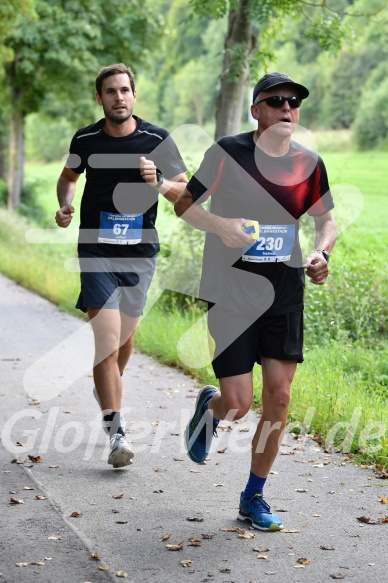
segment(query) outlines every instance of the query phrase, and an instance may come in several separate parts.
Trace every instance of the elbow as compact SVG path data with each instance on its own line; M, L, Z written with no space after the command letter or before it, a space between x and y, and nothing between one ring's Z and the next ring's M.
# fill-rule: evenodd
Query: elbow
M182 204L180 200L179 199L175 202L174 206L174 210L175 214L180 218L183 213Z
M174 204L174 211L177 216L180 217L182 216L186 209L186 206L184 200L184 196L187 191L186 192L186 188L183 193L178 197Z

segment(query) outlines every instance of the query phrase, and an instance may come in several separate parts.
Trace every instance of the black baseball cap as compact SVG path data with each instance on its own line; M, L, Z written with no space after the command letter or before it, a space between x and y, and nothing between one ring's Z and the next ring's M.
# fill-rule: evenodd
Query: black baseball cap
M253 103L255 103L257 97L262 91L266 91L276 86L285 84L293 86L297 90L299 95L301 99L307 98L309 94L309 90L302 85L294 82L292 78L285 74L277 72L273 72L265 75L258 81L254 88L253 93Z

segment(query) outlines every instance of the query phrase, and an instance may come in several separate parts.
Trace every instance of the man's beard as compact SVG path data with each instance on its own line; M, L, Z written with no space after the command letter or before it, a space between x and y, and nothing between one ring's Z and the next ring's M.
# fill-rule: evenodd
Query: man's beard
M103 107L104 114L109 120L119 125L126 122L132 115L132 111L129 111L127 107L126 109L126 114L123 118L121 114L115 114L114 110L109 110L109 111L104 108Z

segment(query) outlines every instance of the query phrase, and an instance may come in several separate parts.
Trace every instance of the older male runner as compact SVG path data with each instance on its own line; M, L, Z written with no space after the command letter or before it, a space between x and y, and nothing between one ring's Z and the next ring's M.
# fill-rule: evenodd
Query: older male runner
M256 362L261 365L262 381L262 414L253 439L250 474L245 490L241 494L238 519L250 521L255 528L272 532L283 528L281 518L271 511L263 496L263 488L278 451L280 442L286 425L291 385L298 363L302 363L304 270L313 284L322 285L327 278L329 254L336 240L336 225L331 212L333 205L324 164L319 156L291 139L298 121L302 102L309 94L308 89L285 74L274 72L261 77L254 89L251 112L258 125L255 131L222 138L208 150L201 165L175 204L176 213L196 228L207 232L204 254L200 296L209 303L208 320L209 331L215 342L213 368L220 385L220 391L214 386L204 387L199 393L194 414L186 429L186 444L189 456L195 463L202 463L206 458L220 419L239 419L247 413L252 403L253 391L252 369ZM299 219L305 212L313 217L315 226L315 248L302 260L298 237ZM259 239L253 242L246 225L248 220L259 222ZM200 204L211 197L210 212L206 211Z

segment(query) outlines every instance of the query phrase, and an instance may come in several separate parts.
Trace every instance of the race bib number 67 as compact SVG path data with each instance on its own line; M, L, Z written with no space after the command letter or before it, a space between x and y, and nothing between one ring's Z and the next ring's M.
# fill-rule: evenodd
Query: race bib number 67
M120 214L105 212L100 212L100 221L98 242L102 243L126 245L132 245L141 242L142 237L143 215L141 214Z
M260 225L260 237L255 243L244 248L242 257L243 261L258 262L285 262L290 260L295 240L295 225Z

